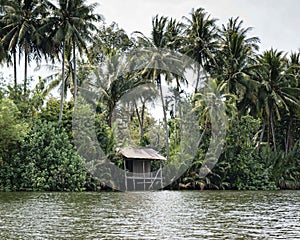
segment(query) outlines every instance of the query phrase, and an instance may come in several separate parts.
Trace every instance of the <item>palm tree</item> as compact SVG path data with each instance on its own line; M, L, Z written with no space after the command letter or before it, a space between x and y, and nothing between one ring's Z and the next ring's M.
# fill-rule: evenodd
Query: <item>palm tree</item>
M40 29L41 19L46 16L46 1L39 1L35 0L31 1L27 0L21 0L17 1L7 0L3 6L4 14L1 19L1 22L5 24L1 32L2 38L2 42L7 51L13 55L14 67L14 81L16 87L17 81L17 71L16 67L17 63L16 57L17 49L19 52L19 59L23 52L24 54L24 94L27 90L27 77L28 65L31 59L32 53L34 57L38 62L41 58L39 50L39 45L41 41L42 37L41 33L38 30Z
M298 89L300 88L300 83L299 85L300 79L300 50L296 53L297 52L292 52L288 60L287 67L286 75L287 79L287 86L290 87ZM287 127L285 141L285 148L286 156L290 150L292 150L294 144L294 140L295 132L293 137L293 129L297 129L294 125L296 124L297 116L297 112L299 113L300 112L300 108L291 105L289 110L290 110L289 114L286 117L288 118L286 126ZM300 93L299 93L294 97L297 97L299 105L300 103Z
M210 78L206 84L206 88L200 89L201 91L197 93L193 96L195 102L195 106L193 110L196 112L199 117L201 126L204 130L203 133L205 132L207 127L212 121L216 119L211 119L210 112L213 105L214 104L219 101L222 101L226 115L229 119L233 119L237 113L236 103L237 97L233 94L227 93L226 88L227 82L222 82L220 83L215 79Z
M9 55L5 49L2 41L2 36L3 38L2 34L3 34L0 30L0 61L1 65L5 60L7 63L7 65L9 65L10 59L9 60ZM3 16L5 13L5 12L2 6L4 5L4 2L0 1L0 29L4 29L3 28L5 25L3 21L2 20Z
M211 18L203 8L200 8L195 10L193 9L191 13L191 19L184 17L187 22L185 25L185 39L184 43L183 52L189 56L193 59L198 63L197 76L197 80L195 88L195 93L197 93L199 85L201 68L202 68L204 72L208 71L210 67L209 66L210 64L214 64L214 53L217 46L218 34L216 23L217 19Z
M289 86L298 87L300 86L300 49L299 52L292 52L288 60L287 67L287 77L289 81Z
M93 12L97 4L86 5L84 0L58 0L58 7L53 4L49 3L50 8L52 11L52 16L48 18L47 26L50 31L50 35L61 51L62 71L62 85L60 109L59 120L60 122L62 118L62 110L64 98L64 93L65 85L64 87L65 71L65 63L66 51L71 51L73 59L73 70L74 92L74 101L76 102L77 91L76 60L76 48L81 55L83 51L87 51L87 47L86 43L89 41L92 41L92 31L96 30L95 23L101 20L101 16L93 13Z
M288 79L289 75L288 74L291 70L288 68L287 70L287 59L285 54L281 51L271 49L258 56L258 66L254 69L253 79L259 83L258 96L258 102L257 102L260 115L268 127L268 142L270 142L270 137L272 134L272 140L275 152L276 149L275 121L281 119L280 109L283 109L288 115L292 111L293 107L299 108L300 104L299 99L300 91L299 87L297 87L290 85L290 81Z
M136 88L131 91L126 95L126 99L124 99L125 104L126 102L132 105L133 112L132 110L131 116L136 116L138 121L139 129L140 140L139 141L140 146L143 146L144 143L145 127L147 115L147 103L153 103L154 105L154 102L157 96L157 90L152 82L147 83L143 84L143 82L141 79L141 84ZM141 105L141 107L138 106Z
M108 120L108 126L112 127L115 119L114 112L117 104L122 97L130 91L140 85L146 82L140 79L135 72L131 72L127 70L127 65L122 62L122 57L118 54L105 59L103 63L103 67L97 68L90 66L96 77L96 82L90 81L92 82L84 81L84 87L82 87L82 94L87 94L84 92L88 92L87 97L88 98L92 97L93 93L98 93L99 100L106 107ZM91 93L91 89L93 90Z
M44 96L46 96L50 94L54 89L59 88L59 90L60 94L63 86L64 88L64 96L68 95L67 94L68 89L69 90L73 93L74 93L74 85L73 76L72 71L73 73L72 64L70 60L68 55L67 57L66 55L67 61L65 61L65 72L64 70L65 75L64 79L64 83L62 83L62 78L61 73L62 75L62 70L60 65L51 65L53 64L47 65L38 65L35 70L37 71L41 69L44 69L51 72L51 74L43 78L40 78L40 83L38 84L43 84L44 88L43 92ZM64 86L61 85L64 84ZM74 99L74 94L73 97Z
M226 92L227 82L220 82L216 79L209 78L208 80L199 91L198 93L194 94L193 98L194 102L194 108L193 110L199 118L200 128L202 129L202 133L198 141L197 147L200 147L205 136L209 134L217 136L223 135L225 137L226 130L229 126L227 119L232 121L237 114L236 101L237 99L235 95ZM191 170L197 172L200 176L212 171L210 166L215 166L217 159L213 158L208 158L205 163L203 160L198 160L194 161ZM222 138L219 138L216 143L218 147L214 148L217 149L222 143ZM209 154L208 152L205 154Z
M251 28L243 28L243 21L240 21L239 18L230 18L226 26L224 24L220 33L221 38L220 43L220 50L217 55L217 67L215 75L219 80L227 82L227 92L238 96L240 103L245 95L245 93L252 83L250 78L247 78L249 75L253 65L254 61L253 59L258 48L259 39L256 37L252 37L248 38L248 34Z
M1 38L0 39L0 64L3 64L4 62L8 63L6 64L9 65L10 61L11 60L9 55L5 49L2 43ZM15 82L14 86L15 85L16 88L17 83ZM0 27L1 29L1 25Z
M183 73L184 69L184 63L179 62L175 52L171 53L172 50L177 50L176 47L179 46L178 39L180 39L182 32L182 24L172 19L169 20L167 17L161 16L156 15L152 20L152 30L151 35L149 38L144 35L140 32L134 32L138 34L138 44L143 47L143 57L147 59L148 63L141 72L142 77L148 79L152 79L152 82L157 84L161 100L163 112L163 118L165 131L166 153L167 159L169 156L169 134L168 129L166 109L165 102L162 89L162 75L164 75L167 82L172 81L172 79L180 79L180 73ZM172 66L172 68L175 72L170 71Z
M4 61L2 60L7 59L7 65L9 66L11 59L11 57L7 48L6 44L4 44L3 39L3 38L5 35L5 31L3 31L3 29L7 24L5 19L6 15L6 10L5 10L8 6L8 1L1 1L1 5L0 28L0 36L1 44L0 42L1 48L1 61ZM16 55L15 51L12 50L11 52L13 56L14 62L13 60L14 70L14 87L16 90L17 84L17 70L16 65L17 67L16 60Z

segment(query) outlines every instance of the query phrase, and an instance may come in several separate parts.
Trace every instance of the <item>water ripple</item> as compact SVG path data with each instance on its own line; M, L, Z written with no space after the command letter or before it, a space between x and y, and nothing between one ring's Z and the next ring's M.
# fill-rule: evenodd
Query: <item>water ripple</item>
M160 191L160 192L108 193L0 193L0 239L300 239L300 192L294 191L260 192L203 191L183 192Z

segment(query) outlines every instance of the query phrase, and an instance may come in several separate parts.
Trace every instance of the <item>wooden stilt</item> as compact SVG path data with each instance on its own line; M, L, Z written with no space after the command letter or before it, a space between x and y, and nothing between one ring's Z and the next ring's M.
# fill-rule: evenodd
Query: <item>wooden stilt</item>
M127 192L128 188L127 183L127 179L126 166L126 160L124 160L124 165L125 179L125 189Z
M163 188L163 184L162 171L162 162L160 159L160 176L161 180L160 178L161 186L161 188Z
M145 161L143 161L143 176L144 180L143 178L144 182L144 192L146 190L145 181L145 176L146 178L145 173Z
M133 178L133 182L134 192L136 190L135 185L135 180L137 179Z

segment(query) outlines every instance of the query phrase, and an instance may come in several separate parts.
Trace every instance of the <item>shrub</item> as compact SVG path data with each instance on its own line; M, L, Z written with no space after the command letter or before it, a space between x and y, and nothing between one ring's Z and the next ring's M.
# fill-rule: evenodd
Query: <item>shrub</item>
M79 191L84 189L86 178L86 170L82 159L78 155L70 141L68 136L64 129L60 127L55 123L37 122L34 125L27 139L22 146L21 154L16 158L20 165L24 165L24 168L21 172L21 176L22 182L19 189L41 190L48 191Z

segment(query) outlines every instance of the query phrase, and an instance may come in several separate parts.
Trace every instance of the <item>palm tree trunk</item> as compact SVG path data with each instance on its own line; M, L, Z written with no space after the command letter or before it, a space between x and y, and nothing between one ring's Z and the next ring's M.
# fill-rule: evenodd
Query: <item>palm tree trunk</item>
M108 125L112 128L113 127L114 117L114 109L116 105L116 104L114 101L113 103L109 105L109 112L108 116L109 114L108 119L109 117L108 121Z
M144 135L144 131L143 127L144 123L144 116L145 104L143 104L142 108L142 112L140 113L137 106L136 102L134 102L134 105L135 109L138 119L140 131L140 145L142 145Z
M17 61L16 57L17 58L16 54L16 50L14 47L13 54L13 58L14 64L13 62L14 74L14 86L16 90L17 88Z
M271 132L270 134L271 130L271 126L270 115L268 117L268 125L267 140L269 147L270 145L270 138Z
M197 143L197 149L199 149L201 143L205 133L207 129L207 124L208 120L206 119L204 128L199 139Z
M195 94L199 91L198 90L200 79L200 72L201 68L200 65L198 65L197 70L197 75L196 84L194 92Z
M275 132L274 125L273 114L271 111L271 126L273 141L274 150L276 153L277 148L276 150L276 141Z
M169 157L169 134L167 122L166 110L165 107L163 94L162 89L161 79L161 75L159 73L158 77L159 83L159 87L161 99L163 111L163 116L165 132L165 138L166 144L165 142L166 150L166 157L168 161Z
M260 135L258 146L258 151L260 149L262 141L263 141L263 138L265 130L266 124L264 120L263 124L262 131Z
M292 123L293 119L291 115L289 119L288 127L286 135L286 142L285 151L286 155L287 155L290 149L291 145L291 131Z
M64 75L65 71L64 67L65 69L65 40L63 40L62 53L62 81L61 94L60 105L59 120L59 124L62 120L63 108L64 99L65 83L65 77Z
M74 73L73 72L74 80L74 104L76 103L77 97L77 87L78 89L77 79L76 70L77 72L76 67L76 54L75 43L73 40L73 57Z
M24 60L25 61L24 64L25 64L24 69L24 94L26 94L27 90L27 80L28 64L28 50L27 43L25 43L25 47Z

